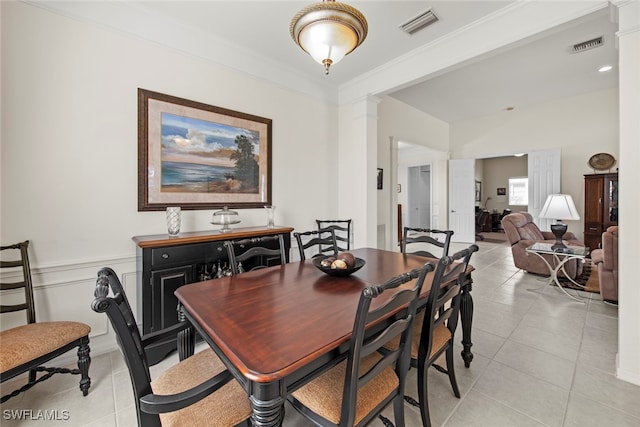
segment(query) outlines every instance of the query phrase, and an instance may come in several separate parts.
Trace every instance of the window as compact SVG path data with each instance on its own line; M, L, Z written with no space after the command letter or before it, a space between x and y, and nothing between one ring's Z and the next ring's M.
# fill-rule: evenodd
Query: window
M528 205L528 177L517 177L515 178L509 178L509 205L520 206L524 206Z

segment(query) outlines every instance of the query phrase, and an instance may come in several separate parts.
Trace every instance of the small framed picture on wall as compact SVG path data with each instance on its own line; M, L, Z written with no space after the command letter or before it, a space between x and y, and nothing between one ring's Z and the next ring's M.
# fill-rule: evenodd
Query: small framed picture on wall
M505 196L506 194L506 188L502 187L498 187L500 188L497 188L497 195L500 196Z
M378 190L382 190L383 188L383 170L382 168L378 168L377 171L377 188Z

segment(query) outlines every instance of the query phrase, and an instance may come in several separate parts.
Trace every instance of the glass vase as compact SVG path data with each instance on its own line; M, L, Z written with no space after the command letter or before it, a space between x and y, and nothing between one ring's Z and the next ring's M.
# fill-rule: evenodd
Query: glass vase
M180 231L181 219L181 207L167 207L166 211L166 215L168 234L173 236L178 235Z
M273 228L275 227L274 220L275 209L276 207L272 205L268 206L264 206L267 212L267 228Z

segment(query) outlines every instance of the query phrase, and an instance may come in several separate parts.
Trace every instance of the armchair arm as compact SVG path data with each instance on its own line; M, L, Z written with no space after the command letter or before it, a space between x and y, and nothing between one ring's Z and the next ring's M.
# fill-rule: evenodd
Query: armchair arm
M601 249L596 249L591 252L591 258L594 265L596 265L603 262L604 260L604 251Z
M187 321L182 321L159 331L153 332L143 336L142 339L142 344L144 348L157 343L166 341L171 340L176 340L177 333L192 327L192 325Z
M164 395L148 394L140 398L140 409L146 413L157 414L175 411L191 405L201 400L219 389L230 381L233 378L230 371L226 370L193 388L182 392L170 395Z

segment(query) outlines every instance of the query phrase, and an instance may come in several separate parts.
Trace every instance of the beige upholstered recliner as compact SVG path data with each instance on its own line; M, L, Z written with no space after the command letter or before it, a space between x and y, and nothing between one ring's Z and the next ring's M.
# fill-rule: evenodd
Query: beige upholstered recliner
M506 215L501 222L504 230L511 246L515 266L528 272L548 276L550 272L544 261L534 254L527 254L526 249L535 243L540 242L555 243L555 236L550 231L542 232L533 221L532 215L527 212L519 212ZM581 260L570 260L564 265L566 273L572 278L575 278L582 274L582 270L583 264ZM578 240L572 232L567 232L563 237L563 241L570 245L577 246L584 246L584 243ZM550 265L555 266L556 262L552 255L544 255L546 260Z
M593 263L598 267L598 277L601 296L604 301L618 303L618 226L609 226L606 231L602 233L602 248L593 250L591 255Z

